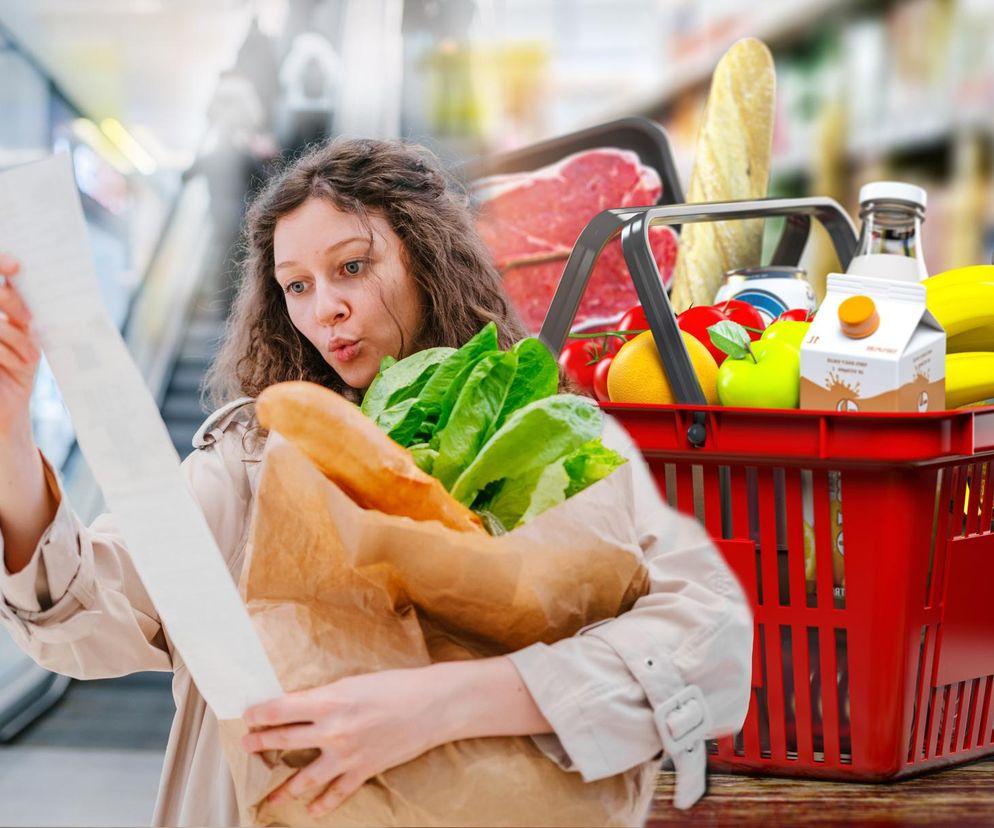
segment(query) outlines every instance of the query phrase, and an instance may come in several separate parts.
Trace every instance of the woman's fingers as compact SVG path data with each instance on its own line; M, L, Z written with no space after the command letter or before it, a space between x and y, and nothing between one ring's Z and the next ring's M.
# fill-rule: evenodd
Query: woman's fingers
M308 724L277 727L251 732L242 738L243 748L249 752L256 752L270 750L290 750L317 747L320 739L314 726Z
M347 772L336 778L327 789L308 806L309 813L314 817L318 817L336 808L364 784L365 780L362 775L354 772Z
M26 329L31 321L32 315L23 298L8 278L0 287L0 314L4 315Z
M312 689L287 693L280 697L267 701L248 709L243 716L244 722L251 728L313 722L323 711L322 700L326 694L321 692L326 688L312 688Z
M268 801L275 803L303 796L307 792L317 788L322 789L334 780L342 775L343 767L340 759L334 753L324 753L297 773L269 795Z
M20 266L18 261L12 257L6 254L0 253L0 276L13 276L18 272Z
M11 353L20 360L22 368L33 364L40 356L37 346L33 341L30 335L22 328L8 320L0 319L0 347Z

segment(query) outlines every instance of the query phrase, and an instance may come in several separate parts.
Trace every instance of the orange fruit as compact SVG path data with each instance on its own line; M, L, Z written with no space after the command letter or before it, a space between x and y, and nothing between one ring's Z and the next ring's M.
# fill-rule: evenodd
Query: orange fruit
M646 331L624 344L614 357L608 373L607 384L609 397L612 402L651 404L671 404L676 402L658 354L651 331ZM691 334L681 331L692 364L708 403L712 405L718 404L716 377L718 372L717 363L706 347Z

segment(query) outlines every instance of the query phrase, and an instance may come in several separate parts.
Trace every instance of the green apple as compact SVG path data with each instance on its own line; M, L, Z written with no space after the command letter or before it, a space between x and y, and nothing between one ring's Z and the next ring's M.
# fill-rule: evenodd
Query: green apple
M750 408L795 408L799 407L800 361L799 348L777 338L763 338L751 344L750 352L739 358L728 358L722 363L717 376L717 389L721 405Z
M763 340L788 342L799 349L803 340L807 334L811 324L810 321L788 320L781 320L774 322L765 329L759 339Z

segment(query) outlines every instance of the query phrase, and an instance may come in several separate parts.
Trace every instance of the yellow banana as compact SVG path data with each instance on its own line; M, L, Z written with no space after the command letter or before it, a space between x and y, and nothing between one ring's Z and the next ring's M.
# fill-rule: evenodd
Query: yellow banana
M994 282L974 282L935 288L927 291L927 306L945 330L948 338L977 328L994 326Z
M946 350L948 354L968 352L994 351L994 324L977 327L948 338Z
M956 285L969 284L980 282L994 282L994 265L974 265L948 270L924 280L923 284L930 293L934 290Z
M994 398L994 352L966 352L946 355L945 402L947 410Z

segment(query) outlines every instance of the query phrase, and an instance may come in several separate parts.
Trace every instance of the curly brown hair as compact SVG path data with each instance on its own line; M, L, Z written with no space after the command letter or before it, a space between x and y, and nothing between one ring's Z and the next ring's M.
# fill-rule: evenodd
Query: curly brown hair
M437 346L460 347L489 321L496 322L500 346L505 349L527 335L506 294L491 255L477 233L466 193L426 147L394 141L338 138L316 147L277 173L250 206L242 238L241 282L226 324L222 344L205 377L203 388L204 403L212 410L239 396L255 397L268 386L282 381L305 380L321 384L357 402L365 389L350 388L290 321L283 292L274 276L274 230L279 219L313 197L327 199L338 209L358 216L367 226L370 213L384 218L402 242L402 258L417 287L423 303L422 325L406 353Z

